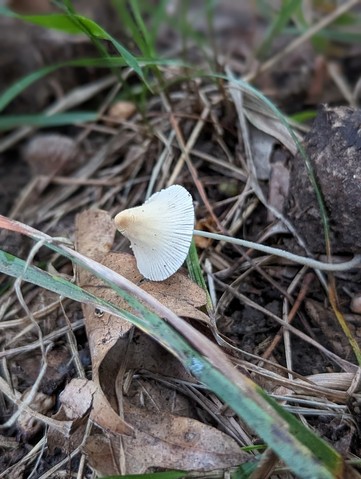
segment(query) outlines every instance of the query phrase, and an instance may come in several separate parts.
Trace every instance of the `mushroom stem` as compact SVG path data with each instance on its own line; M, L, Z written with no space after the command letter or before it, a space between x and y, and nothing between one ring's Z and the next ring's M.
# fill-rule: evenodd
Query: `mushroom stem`
M199 236L220 241L223 241L259 251L272 255L278 256L300 264L312 268L324 271L337 272L345 271L353 268L361 264L361 255L356 255L349 261L341 263L327 263L304 257L279 249L256 243L238 238L231 237L220 234L197 230L194 230L193 234Z

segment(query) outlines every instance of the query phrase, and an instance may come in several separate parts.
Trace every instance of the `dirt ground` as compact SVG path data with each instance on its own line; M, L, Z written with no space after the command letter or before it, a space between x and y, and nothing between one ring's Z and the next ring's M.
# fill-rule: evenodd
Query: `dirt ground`
M93 211L104 210L112 217L123 209L141 204L148 195L175 183L185 186L195 200L196 229L227 234L324 261L345 262L360 253L361 176L359 91L361 68L361 45L329 39L319 43L305 39L298 47L288 48L296 37L285 31L265 46L262 42L267 32L267 20L253 2L222 1L217 4L211 31L204 10L204 2L194 2L187 17L193 33L186 42L175 26L179 2L167 2L172 25L160 25L157 46L163 58L180 58L209 72L210 66L225 78L211 78L175 64L160 67L165 88L160 93L155 75L148 73L155 91L150 92L133 72L88 68L61 68L33 84L8 105L4 114L34 114L62 104L58 111L86 110L99 112L98 121L48 128L22 126L0 132L0 213L56 237L65 237L80 245L85 230L94 243L85 249L138 284L142 281L129 254L129 242L118 233L110 249L99 252L105 235L114 235L108 217ZM168 435L175 427L175 417L183 419L176 427L193 428L214 443L230 440L229 449L210 453L214 470L234 467L246 459L234 450L259 443L259 439L211 393L201 388L175 358L139 331L127 332L127 363L122 374L125 416L143 432L139 442L126 445L123 465L115 464L108 441L84 419L72 433L65 435L66 422L60 399L72 379L83 380L94 377L94 352L84 325L91 320L114 321L101 311L92 310L25 282L21 286L25 309L13 287L13 280L3 274L0 278L0 423L0 478L94 477L94 470L103 476L123 472L137 474L161 469L204 470L210 458L204 453L186 460L179 446L169 445ZM357 349L361 336L360 267L329 274L302 266L287 259L196 236L196 246L213 305L211 313L202 292L186 276L185 268L165 285L143 287L219 345L237 366L348 458L360 458L360 392L357 380ZM97 55L89 40L43 29L12 18L0 17L0 59L5 72L0 81L1 92L25 75L50 63ZM114 18L109 2L75 2L77 9L97 21L137 55L135 43ZM75 275L70 261L42 247L32 259L35 264L101 293L109 294L88 276ZM231 75L245 78L288 116L310 160L308 166L280 121L252 93L232 88ZM109 348L97 372L113 408L119 393L119 355ZM1 248L26 260L34 243L18 234L0 231ZM65 425L52 428L25 411L16 418L17 402L32 394L31 409ZM12 2L20 12L47 12L48 2ZM151 424L165 436L154 445L144 424ZM329 227L329 243L325 240L324 219L315 188L319 189ZM330 13L319 8L314 10L314 24ZM132 465L129 457L144 456L144 460ZM300 389L300 382L307 378L309 389ZM78 213L90 210L89 216L79 220ZM41 371L46 349L47 369ZM269 477L293 477L287 472ZM35 394L30 392L42 373ZM167 417L160 424L159 410ZM281 326L291 322L292 331ZM121 86L116 75L126 80Z

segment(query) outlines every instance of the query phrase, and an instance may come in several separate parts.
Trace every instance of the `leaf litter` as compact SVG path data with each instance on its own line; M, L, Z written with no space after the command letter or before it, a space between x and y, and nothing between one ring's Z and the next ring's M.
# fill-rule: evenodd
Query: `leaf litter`
M215 469L240 463L242 455L236 442L219 431L196 420L167 413L169 407L167 394L163 391L159 396L160 401L151 407L139 407L137 398L144 386L137 392L133 387L132 396L123 396L121 383L115 388L119 395L106 399L102 390L103 376L107 377L105 385L110 386L112 376L115 384L120 381L118 366L125 377L132 370L144 369L159 374L166 374L176 380L193 380L170 355L161 362L157 346L149 347L148 340L133 336L131 324L107 313L96 311L91 306L83 305L84 319L92 360L92 382L92 394L86 393L92 400L90 418L98 427L107 432L128 434L120 443L117 437L104 439L100 434L91 435L86 441L85 448L89 461L93 464L92 444L102 442L101 455L98 450L94 462L99 475L109 474L108 455L114 453L112 474L145 472L149 467L163 467L185 470L189 469L198 470ZM134 257L130 254L109 252L115 232L114 222L105 211L88 210L77 216L76 242L78 251L110 267L135 283L139 283L143 278L137 270ZM141 286L178 315L209 322L208 316L197 309L206 303L206 293L182 273L177 273L164 282L144 282ZM118 298L114 291L103 287L96 278L86 272L78 271L78 284L105 299L114 301L120 307L127 309L125 301ZM63 406L66 394L66 405L74 414L74 406L80 403L84 388L88 392L88 385L79 386L79 380L75 379L68 385L60 398ZM115 412L110 403L120 404L125 427L121 432L117 426L121 420L115 420ZM88 412L88 408L79 412L77 419ZM153 352L158 352L156 361ZM162 391L162 384L157 385ZM140 458L134 462L134 457Z
M267 137L265 146L256 151L252 133L249 146L254 155L263 158L267 173L260 176L247 155L247 135L239 124L239 105L230 92L199 79L191 85L179 81L169 95L170 103L163 95L151 97L147 106L146 123L130 104L126 105L132 116L110 110L106 99L99 110L107 113L95 124L76 126L67 133L84 155L72 173L53 170L29 178L28 189L20 192L13 206L12 216L55 235L75 238L77 249L126 276L182 317L187 318L208 336L213 333L234 364L246 370L254 379L344 453L361 454L357 445L357 403L359 396L354 355L332 312L324 289L327 279L322 276L307 286L302 284L298 266L274 257L256 255L229 245L204 242L199 250L202 267L208 262L207 275L212 278L217 311L207 313L205 293L182 270L161 284L144 281L138 271L126 240L116 237L111 217L120 210L141 204L151 192L165 188L170 179L187 187L194 197L198 222L211 232L219 228L245 238L282 243L285 249L303 250L302 235L311 240L305 225L298 236L284 235L285 227L269 211L281 212L289 191L286 177L294 167L295 147L284 127L249 92L243 92L243 114L247 123ZM52 345L47 358L61 357L56 368L45 374L26 416L0 436L8 445L0 463L0 469L14 477L36 471L33 477L47 477L47 470L62 473L70 466L88 478L91 470L78 467L81 456L100 474L134 473L163 468L201 471L228 467L252 460L254 455L240 453L239 446L250 446L258 439L213 396L201 388L179 362L154 341L123 320L86 305L82 308L25 284L22 289L24 298L42 330L40 338L3 278L0 284L4 289L1 312L2 336L2 357L8 373L5 377L20 394L11 395L6 379L1 383L2 423L11 416L41 369L40 343ZM359 340L360 330L359 313L347 308L359 293L359 273L354 271L337 275L337 290L354 337ZM303 98L312 84L312 55L305 54L308 70L302 81L274 90L274 98L287 108L287 99L297 94ZM126 309L126 304L87 272L77 271L77 283ZM116 96L115 79L100 85L92 80L78 90L79 103L96 99L104 90ZM44 393L52 404L57 400L47 441L50 455L43 450L42 416L50 411L37 407ZM72 278L73 271L67 262L40 250L35 261L51 263L59 274ZM272 92L276 76L273 71L256 79L265 91ZM233 71L246 73L242 55L251 54L242 50L230 61ZM37 423L36 430L20 434L32 413ZM336 237L333 242L341 258L351 252ZM300 335L278 326L291 317ZM38 470L26 453L30 447L41 461ZM71 94L61 93L64 109L74 105ZM178 68L166 67L167 78L177 80ZM328 100L326 88L319 88L316 101ZM280 64L277 79L291 67ZM281 341L269 349L269 345L279 332ZM27 243L16 246L26 258ZM303 217L287 212L291 223ZM22 434L22 442L14 444L9 439ZM8 138L13 148L18 148L16 137ZM298 56L289 55L289 61L297 63ZM275 162L281 153L282 169ZM22 135L32 137L34 129ZM322 239L320 222L317 237ZM305 335L315 342L305 342ZM224 28L221 35L231 34Z

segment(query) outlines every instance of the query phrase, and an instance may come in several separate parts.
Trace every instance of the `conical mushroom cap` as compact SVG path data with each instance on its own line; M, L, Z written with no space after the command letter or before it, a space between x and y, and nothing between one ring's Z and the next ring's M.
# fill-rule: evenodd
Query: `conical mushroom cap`
M186 189L179 185L173 185L154 194L141 206L125 210L116 215L114 219L117 229L130 240L140 273L146 278L155 281L161 281L168 278L178 270L186 259L190 246L193 234L194 222L194 210L192 197Z

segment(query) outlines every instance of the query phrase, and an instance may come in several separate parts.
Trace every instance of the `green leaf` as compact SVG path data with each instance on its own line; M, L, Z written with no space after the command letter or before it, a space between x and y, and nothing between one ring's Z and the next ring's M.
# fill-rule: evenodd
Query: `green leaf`
M145 40L131 15L128 5L124 0L116 0L112 2L116 9L120 19L122 23L127 30L133 40L144 56L148 50Z
M83 123L95 121L98 119L98 114L93 112L71 112L69 113L62 113L51 115L38 114L20 115L6 115L0 116L0 130L9 130L16 127L25 126L47 127L62 126L71 124Z
M317 111L315 110L306 110L290 115L289 118L295 122L300 123L304 123L308 121L312 120L316 117L317 113Z

